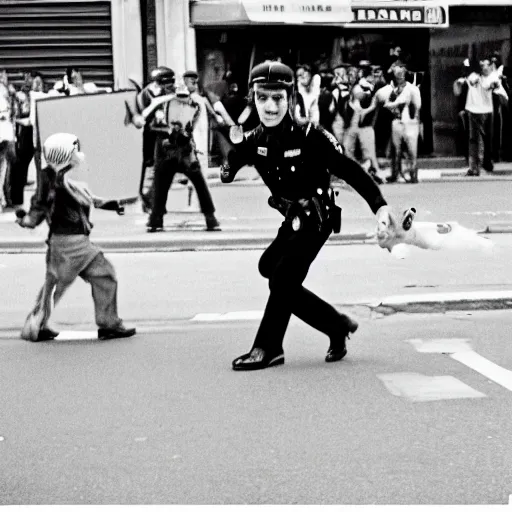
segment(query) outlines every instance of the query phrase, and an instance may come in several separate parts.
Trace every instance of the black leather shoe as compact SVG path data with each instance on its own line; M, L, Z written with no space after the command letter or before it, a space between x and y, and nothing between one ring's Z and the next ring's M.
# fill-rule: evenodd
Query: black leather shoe
M49 328L42 328L39 332L38 336L36 341L49 341L55 339L59 334L59 332L57 332Z
M356 321L345 315L343 315L345 318L345 324L343 329L340 333L330 338L330 346L327 352L325 359L326 362L334 362L342 359L347 355L346 341L352 333L356 332L358 325Z
M253 348L250 353L245 354L235 359L232 364L233 370L238 371L246 371L263 369L265 368L284 364L284 352L277 355L266 354L266 351L260 348Z
M102 328L98 329L98 337L100 340L104 340L120 338L125 338L130 337L136 334L136 328L127 328L122 325L115 328Z

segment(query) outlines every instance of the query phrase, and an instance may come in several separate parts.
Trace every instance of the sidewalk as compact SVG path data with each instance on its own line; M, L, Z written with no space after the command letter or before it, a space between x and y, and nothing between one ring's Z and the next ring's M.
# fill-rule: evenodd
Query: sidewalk
M95 227L90 238L106 251L114 252L195 251L264 248L272 241L282 220L281 215L267 206L268 192L254 168L245 167L239 172L233 184L225 185L220 182L218 168L209 168L207 176L223 231L217 232L206 232L204 218L199 211L196 195L191 194L193 204L189 204L189 187L175 183L170 191L168 204L169 214L165 219L165 233L146 233L145 225L147 218L138 202L126 207L126 216L120 217L112 212L97 210L92 211L92 221ZM328 244L373 243L374 220L367 208L352 194L344 193L342 202L344 210L341 233L331 235ZM16 225L14 212L0 213L0 252L18 253L23 252L44 252L47 227L44 223L34 231L23 229ZM494 174L486 173L477 178L465 177L466 167L419 170L420 182L453 181L472 182L512 180L512 163L497 164ZM488 226L487 233L511 232L512 224L498 225ZM382 191L410 190L415 185L405 184L384 185ZM34 189L26 189L25 204L27 209ZM383 170L382 177L389 173Z

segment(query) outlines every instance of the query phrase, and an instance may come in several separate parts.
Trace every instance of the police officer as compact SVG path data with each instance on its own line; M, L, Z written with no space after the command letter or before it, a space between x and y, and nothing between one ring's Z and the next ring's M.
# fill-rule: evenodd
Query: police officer
M334 195L329 187L331 173L346 181L364 198L377 217L379 232L391 224L387 204L375 182L357 163L344 155L341 147L334 137L322 128L307 124L301 127L293 120L290 112L294 78L292 70L284 64L271 61L254 66L250 76L250 84L254 91L255 103L261 124L249 133L232 130L231 138L235 146L228 158L228 165L221 168L221 178L224 183L232 182L238 170L245 165L254 165L271 193L269 204L283 214L284 220L275 239L263 254L259 262L259 272L269 280L270 293L263 317L251 350L233 361L233 370L257 370L284 363L283 340L288 323L292 314L325 334L331 341L325 359L329 363L340 360L347 354L346 338L358 328L357 322L325 302L302 285L311 264L332 232L339 232L341 224L341 211L334 202Z
M136 111L139 115L148 107L155 98L164 95L169 94L175 91L175 74L173 70L164 66L159 66L150 73L150 82L137 94L136 101ZM144 211L149 212L152 206L153 185L150 186L149 191L145 191L144 186L146 180L152 181L152 176L146 176L147 169L154 166L154 154L157 134L148 127L152 119L148 119L143 134L143 161L139 191L142 201ZM154 115L159 111L155 111Z
M193 136L193 131L200 112L200 106L190 95L187 89L183 87L175 92L153 100L145 110L143 115L139 114L133 117L133 123L139 127L144 126L154 110L161 108L162 115L155 119L149 124L149 129L157 133L155 152L153 194L152 206L147 225L148 232L163 231L163 217L167 213L166 206L169 190L177 172L184 174L192 183L196 190L201 210L205 217L207 231L220 231L220 225L214 213L215 209L212 198L198 160L196 148ZM185 111L191 113L189 121L182 121L173 116L180 116Z

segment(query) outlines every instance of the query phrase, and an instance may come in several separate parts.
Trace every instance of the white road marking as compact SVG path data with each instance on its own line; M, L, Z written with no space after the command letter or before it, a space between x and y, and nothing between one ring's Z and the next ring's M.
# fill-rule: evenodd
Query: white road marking
M60 341L61 340L83 340L98 339L97 331L61 331L55 339Z
M379 374L377 376L394 396L403 397L414 402L424 402L450 399L473 398L481 398L486 396L486 395L474 389L452 376L429 376L416 373L405 373Z
M252 320L260 320L263 315L263 310L256 310L252 311L242 311L223 313L204 313L195 315L191 320L197 322L214 322L229 321Z
M202 314L197 314L190 320L192 321L205 322L219 320L217 319L223 315L219 313L200 313Z
M472 351L472 348L469 343L469 339L450 338L446 339L431 339L430 340L414 339L408 340L416 349L418 352L427 353L439 353L452 354L458 352Z
M509 496L508 505L512 505L512 494L510 495Z
M468 339L436 339L426 340L416 339L408 340L416 349L419 352L434 353L440 353L445 354L474 370L491 380L511 391L512 391L512 371L503 368L480 355L471 349Z
M451 354L451 357L488 378L493 381L511 391L512 391L512 371L505 369L483 357L473 351L468 351L466 352L462 352Z

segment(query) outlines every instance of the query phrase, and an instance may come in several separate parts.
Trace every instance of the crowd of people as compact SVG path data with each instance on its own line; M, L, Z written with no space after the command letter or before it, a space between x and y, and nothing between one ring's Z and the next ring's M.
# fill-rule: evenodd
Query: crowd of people
M27 179L30 162L34 159L36 167L40 172L41 166L41 156L37 141L37 135L34 130L35 114L33 110L34 101L45 96L65 96L81 94L91 94L104 91L111 92L111 88L99 88L92 82L84 82L81 72L78 68L68 67L60 80L52 84L46 83L41 73L36 71L14 73L22 78L16 87L10 80L6 70L0 70L0 212L11 209L15 210L23 205L24 190L27 183Z
M390 159L391 175L386 182L396 182L401 177L408 181L417 182L417 157L420 126L421 96L416 74L408 71L406 64L397 53L392 60L384 66L374 65L365 59L356 65L340 63L331 67L321 66L316 69L311 64L300 64L295 67L294 99L293 117L301 125L311 123L316 126L320 126L335 136L350 157L359 161L379 184L383 181L379 176L380 167L377 155L384 155ZM228 87L224 95L219 98L206 89L206 94L215 105L221 104L228 115L220 114L225 125L242 125L245 131L254 128L258 122L251 93L245 98L239 93L240 86L232 77L226 76ZM408 171L402 171L402 157L407 157ZM216 124L213 131L222 136L223 126ZM225 152L221 149L222 156L225 161Z

